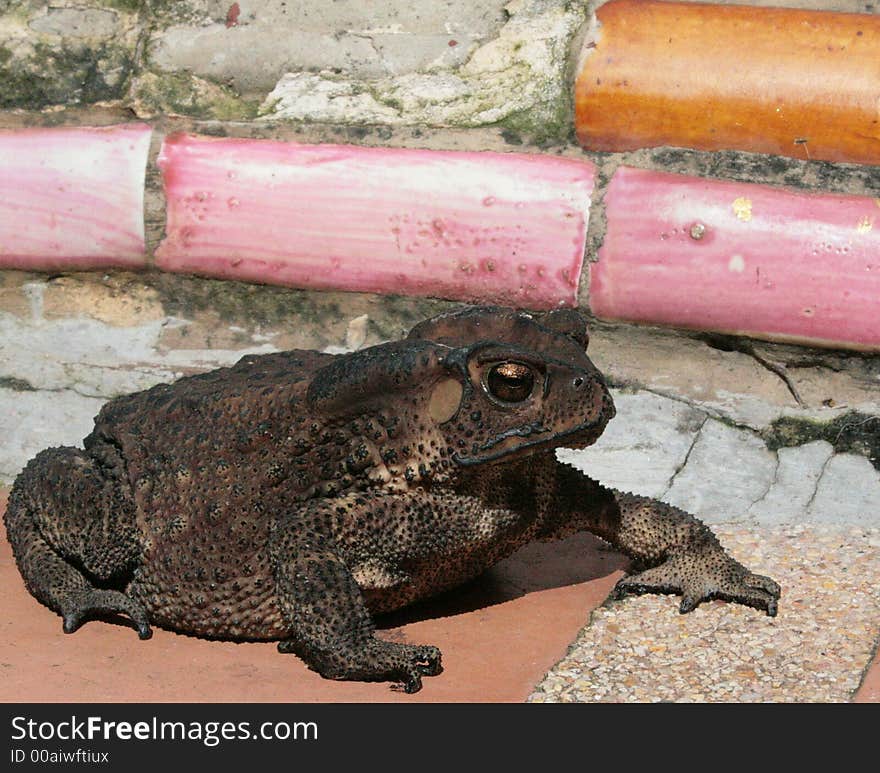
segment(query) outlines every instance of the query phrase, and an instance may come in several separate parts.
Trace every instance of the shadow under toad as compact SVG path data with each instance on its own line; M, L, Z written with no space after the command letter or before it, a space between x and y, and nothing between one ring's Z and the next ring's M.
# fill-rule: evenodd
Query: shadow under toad
M560 541L531 543L469 582L438 595L397 611L376 616L377 629L384 630L395 628L419 621L459 615L498 605L534 592L578 584L604 577L618 570L627 570L630 562L626 557L610 548L606 543L591 534L579 533Z

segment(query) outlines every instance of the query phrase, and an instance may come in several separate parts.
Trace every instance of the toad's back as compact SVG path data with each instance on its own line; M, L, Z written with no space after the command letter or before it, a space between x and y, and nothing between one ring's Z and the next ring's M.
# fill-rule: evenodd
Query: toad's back
M307 420L301 408L311 375L334 356L310 351L291 351L243 358L234 366L156 386L145 392L118 398L105 405L84 445L92 455L122 466L121 477L130 482L142 555L128 592L143 601L156 623L209 636L229 636L245 638L276 638L285 630L273 592L268 544L271 515L312 488L307 459L297 478L282 474L284 469L276 460L278 452Z

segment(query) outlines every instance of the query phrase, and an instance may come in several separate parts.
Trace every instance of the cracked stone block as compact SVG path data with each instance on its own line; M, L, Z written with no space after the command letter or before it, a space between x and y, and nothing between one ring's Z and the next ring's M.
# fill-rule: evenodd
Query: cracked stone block
M766 433L780 417L792 416L825 423L852 409L870 415L880 413L880 359L835 352L784 347L773 344L755 344L757 352L768 362L776 362L785 367L808 408L798 406L783 380L753 357L742 352L725 350L707 344L706 340L647 326L614 326L596 325L592 332L589 351L591 358L612 384L625 384L688 403L725 422ZM807 442L822 438L810 437L799 442Z
M371 36L372 45L381 57L382 67L381 75L402 75L407 73L440 69L449 69L462 65L485 36L479 33L471 32L462 34L445 32L441 34L413 34L404 36L396 33L379 33Z
M562 449L557 452L557 457L605 485L624 491L657 498L662 496L669 488L670 482L685 459L696 435L705 418L704 413L684 403L647 392L629 393L612 390L617 414L594 445L582 450Z
M47 33L62 37L81 38L97 37L102 38L108 38L116 34L119 30L119 17L115 11L107 9L91 8L62 8L50 6L44 16L38 16L28 23L29 28L39 33Z
M776 455L768 450L760 437L749 431L729 426L710 418L699 433L683 467L675 477L666 495L661 497L666 501L703 518L710 523L744 519L753 503L763 498L771 486L776 468Z
M0 358L4 363L2 376L22 380L37 390L73 390L86 396L105 398L148 387L160 382L170 380L174 375L173 370L158 368L149 369L146 364L156 360L154 347L162 329L162 321L155 321L140 326L116 327L88 318L70 318L40 321L39 325L0 313ZM143 370L135 366L143 361Z
M150 66L165 71L189 71L202 78L231 83L239 93L268 93L286 72L321 71L368 79L419 71L432 67L455 67L465 62L479 42L494 35L504 22L503 1L476 3L456 0L440 3L416 3L393 0L379 4L341 0L331 3L317 3L312 0L262 1L240 0L238 16L230 16L231 2L187 0L152 34L148 51Z
M22 292L29 300L29 316L33 319L41 317L50 320L59 320L72 317L87 317L117 328L134 326L164 320L166 316L159 293L152 287L134 283L124 284L123 288L111 282L106 274L101 276L86 273L77 275L62 275L45 282L27 282L22 285Z
M269 343L256 343L236 349L176 348L170 350L159 342L168 328L188 326L188 321L155 314L156 309L146 310L142 324L133 324L113 314L106 303L96 304L97 319L84 313L57 318L52 318L53 287L48 294L46 283L34 282L23 287L31 303L31 318L23 318L0 311L0 378L11 380L27 390L56 392L71 391L86 397L105 399L151 387L158 383L170 381L185 374L233 364L244 354L276 351Z
M166 326L176 321L167 319L134 327L119 328L91 319L44 320L36 324L0 312L0 428L0 484L10 483L30 457L43 448L60 445L79 445L92 426L92 419L107 399L173 380L183 375L233 364L245 354L276 351L270 344L258 344L235 350L211 349L178 349L164 352L159 346L159 337Z
M12 0L3 4L0 30L0 109L19 108L36 109L57 105L78 105L123 98L133 66L139 34L137 7L133 3L92 0L58 0L50 4L33 0Z
M228 29L222 24L192 30L189 26L168 29L157 38L151 50L151 64L167 71L190 70L202 77L216 79L229 78L241 93L267 92L288 69L314 69L339 68L360 73L369 78L385 74L376 50L367 37L350 36L339 38L332 34L299 30L289 36L281 37L264 26L253 25ZM253 50L260 52L258 58L250 55Z
M386 124L473 127L504 122L510 129L556 140L567 138L571 130L571 109L567 73L570 44L586 18L586 6L561 0L515 0L491 5L500 16L490 16L488 28L444 22L442 30L416 33L412 48L392 36L399 30L375 30L373 45L388 74L381 76L363 74L347 65L315 71L293 67L281 76L259 111L268 121L274 119L352 124L371 122ZM425 41L424 34L440 37Z
M81 446L82 439L91 431L94 417L104 403L103 399L87 397L68 390L52 391L22 391L0 388L0 405L4 406L0 414L0 437L4 438L0 446L0 484L10 484L29 459L45 447L63 445Z
M853 454L835 454L828 462L824 468L805 518L808 522L829 523L849 522L857 525L876 527L880 524L880 473L867 458Z
M763 524L774 525L796 522L802 520L816 492L816 487L834 450L830 443L823 441L815 441L801 446L780 448L777 452L778 458L778 467L772 483L764 496L749 507L748 515Z

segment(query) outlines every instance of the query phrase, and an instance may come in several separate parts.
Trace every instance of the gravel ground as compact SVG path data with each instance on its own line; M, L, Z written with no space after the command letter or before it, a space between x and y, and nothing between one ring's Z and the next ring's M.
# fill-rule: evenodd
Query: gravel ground
M754 571L774 577L784 589L776 619L741 606L717 601L703 604L687 616L677 614L677 596L635 596L598 608L565 657L546 676L528 700L534 702L846 702L854 694L877 645L880 622L880 529L825 527L797 525L770 530L717 524L713 528L730 553Z

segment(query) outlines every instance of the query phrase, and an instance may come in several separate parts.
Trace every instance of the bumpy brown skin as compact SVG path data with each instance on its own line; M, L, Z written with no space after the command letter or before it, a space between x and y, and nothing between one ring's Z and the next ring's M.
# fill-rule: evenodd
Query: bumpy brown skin
M466 581L533 539L554 539L580 529L596 533L646 568L618 583L617 593L656 591L682 594L682 613L711 597L732 600L774 613L780 587L729 558L707 527L686 513L659 502L610 490L555 460L555 447L585 447L599 436L615 410L603 379L586 355L586 320L574 311L556 311L540 317L500 308L468 308L420 323L407 339L340 356L301 351L246 357L234 366L113 400L103 408L83 450L56 447L37 454L15 482L4 519L18 565L31 594L61 614L68 633L96 613L128 614L143 639L150 635L150 623L201 636L235 639L280 639L279 650L298 653L310 666L329 678L398 681L408 693L420 689L422 676L440 673L440 652L434 647L388 642L375 637L371 613L393 610Z

